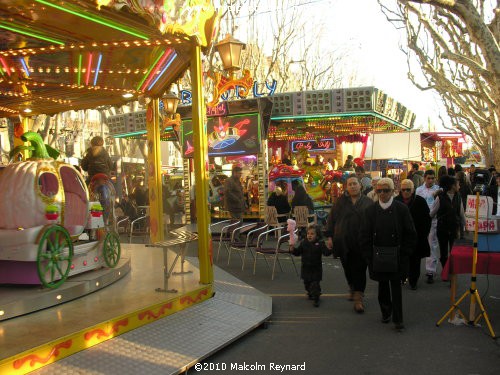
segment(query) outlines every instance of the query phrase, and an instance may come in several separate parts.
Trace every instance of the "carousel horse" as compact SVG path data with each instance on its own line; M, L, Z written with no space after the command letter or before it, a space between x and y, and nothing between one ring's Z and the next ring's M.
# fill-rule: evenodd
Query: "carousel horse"
M116 195L114 187L109 178L106 174L102 173L98 173L92 177L89 186L89 193L91 201L99 201L103 209L103 217L105 225L109 230L114 230L115 218L114 207L115 197Z

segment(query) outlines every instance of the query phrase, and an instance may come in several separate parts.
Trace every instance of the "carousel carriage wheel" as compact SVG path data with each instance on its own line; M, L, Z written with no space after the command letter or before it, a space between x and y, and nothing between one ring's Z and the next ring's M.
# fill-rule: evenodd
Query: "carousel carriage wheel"
M120 258L121 253L121 249L120 242L118 235L114 232L108 232L104 240L103 249L103 254L106 265L111 268L114 268L117 264Z
M73 245L70 235L66 229L58 225L54 225L49 227L44 231L38 244L37 265L37 272L42 285L48 288L55 289L64 283L67 278L71 268L71 264L74 252Z

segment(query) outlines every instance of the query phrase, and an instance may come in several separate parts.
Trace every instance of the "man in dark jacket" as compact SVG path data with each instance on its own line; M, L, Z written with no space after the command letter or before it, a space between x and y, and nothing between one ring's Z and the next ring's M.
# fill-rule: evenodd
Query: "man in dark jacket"
M81 166L83 170L88 172L89 177L88 180L89 183L94 175L101 173L106 174L109 178L112 168L113 170L113 163L108 153L104 147L104 142L103 138L99 136L94 136L91 141L91 147L87 150L85 155L82 161Z
M224 184L224 207L230 214L231 219L242 219L243 213L245 209L245 203L243 189L242 185L240 180L242 175L242 168L238 166L234 166L232 170L232 174L230 178L227 178Z
M407 278L409 258L414 250L416 242L416 232L409 209L402 203L393 199L394 189L394 182L389 178L381 178L377 184L376 191L379 197L379 201L367 209L360 235L360 240L363 253L368 262L371 279L378 281L378 299L382 314L382 323L389 323L392 317L396 330L400 331L404 330L403 317L401 280ZM396 249L397 253L397 271L391 272L374 270L374 247L382 247Z
M366 286L366 272L367 264L362 254L359 242L359 232L362 222L365 210L374 203L371 199L361 193L361 183L358 177L354 173L347 178L346 185L346 192L338 200L332 208L327 220L327 246L334 251L335 255L340 257L344 271L350 290L350 300L354 300L354 310L359 313L364 313L363 296Z
M417 234L417 244L415 250L409 259L409 273L408 277L411 290L417 290L417 283L420 275L421 259L430 256L430 247L428 239L432 220L430 216L430 210L424 198L415 194L415 190L413 182L408 179L406 179L401 182L401 188L400 193L395 199L404 203L409 208L415 227Z

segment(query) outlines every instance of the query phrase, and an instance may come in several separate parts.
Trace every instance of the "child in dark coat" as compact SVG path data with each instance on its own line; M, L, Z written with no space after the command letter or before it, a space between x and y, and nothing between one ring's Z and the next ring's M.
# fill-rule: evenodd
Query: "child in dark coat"
M330 255L331 251L326 246L323 240L320 239L320 231L319 226L313 224L308 227L306 238L302 240L296 248L290 246L290 251L296 256L301 256L302 265L301 268L301 277L304 281L304 285L308 295L308 298L314 301L314 306L319 307L319 299L321 292L320 282L322 279L322 255Z

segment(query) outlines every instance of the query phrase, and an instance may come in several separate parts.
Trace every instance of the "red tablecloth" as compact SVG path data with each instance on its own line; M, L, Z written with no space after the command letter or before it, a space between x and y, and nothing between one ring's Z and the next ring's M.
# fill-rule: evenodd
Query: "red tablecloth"
M442 280L448 280L449 274L472 274L472 262L473 248L469 246L454 246L447 262L442 272L441 276ZM500 275L500 253L478 253L476 274L489 274Z

